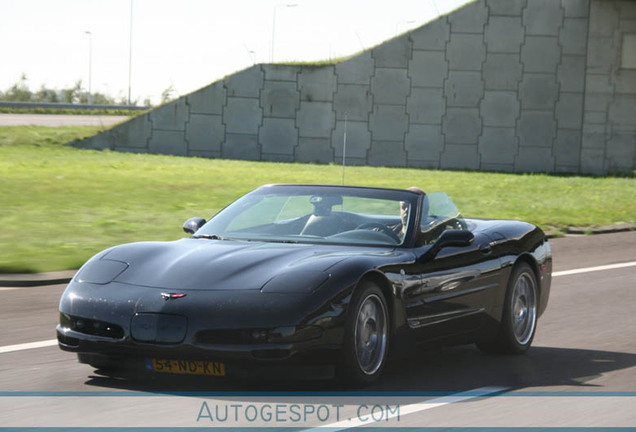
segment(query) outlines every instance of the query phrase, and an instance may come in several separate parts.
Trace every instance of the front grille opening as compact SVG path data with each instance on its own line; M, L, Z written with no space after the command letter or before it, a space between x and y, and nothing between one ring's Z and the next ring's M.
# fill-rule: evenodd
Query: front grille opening
M257 330L249 329L228 329L224 330L203 330L198 332L195 337L196 342L203 344L208 344L213 345L217 344L222 345L239 345L259 343L267 342L265 333ZM261 336L262 333L264 337Z
M252 353L255 358L262 359L270 359L274 360L285 359L290 356L290 350L284 349L270 349L268 350L256 350Z
M62 344L67 346L76 347L79 345L79 340L75 338L67 336L58 332L57 337L58 341Z
M61 327L70 329L77 332L85 334L111 338L116 339L120 339L124 337L124 332L122 327L111 323L79 317L61 313L60 316L60 323Z
M195 343L214 345L239 345L262 344L285 344L308 341L321 337L323 333L322 329L317 326L308 326L298 328L291 326L266 329L261 328L243 329L210 329L199 331L195 336Z

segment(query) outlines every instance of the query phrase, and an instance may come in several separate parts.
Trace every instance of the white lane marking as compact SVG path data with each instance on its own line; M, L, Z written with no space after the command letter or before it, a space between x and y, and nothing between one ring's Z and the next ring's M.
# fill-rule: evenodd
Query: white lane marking
M447 405L493 394L502 392L511 389L506 387L483 387L476 389L424 401L400 407L398 411L382 418L383 423L393 418L415 413ZM331 432L335 432L367 425L372 425L379 422L372 419L363 420L354 418L354 419L347 420L320 426L313 428L304 430L303 432L319 432L326 428Z
M0 287L0 291L5 291L18 289L19 288L11 287Z
M57 339L51 339L53 340L48 340L36 342L26 343L6 346L0 347L0 354L31 349L53 346L57 345L58 343Z
M636 266L636 261L632 261L634 262L630 262L615 264L593 267L583 268L564 271L557 272L553 272L552 275L554 277L585 273L599 271L616 269L629 267Z

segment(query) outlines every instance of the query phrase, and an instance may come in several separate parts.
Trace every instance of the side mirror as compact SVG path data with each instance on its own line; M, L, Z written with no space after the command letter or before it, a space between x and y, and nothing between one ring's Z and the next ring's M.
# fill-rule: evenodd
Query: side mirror
M198 217L194 217L189 219L184 223L183 228L183 229L186 233L193 234L206 223L206 219Z
M474 236L470 231L464 230L451 229L443 232L437 240L431 247L431 248L422 255L419 260L420 262L425 260L434 258L442 249L449 247L466 247L471 245L474 240Z

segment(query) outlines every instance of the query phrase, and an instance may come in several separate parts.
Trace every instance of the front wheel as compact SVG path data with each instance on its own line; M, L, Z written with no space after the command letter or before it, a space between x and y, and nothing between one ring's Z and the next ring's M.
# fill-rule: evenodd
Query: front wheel
M350 304L350 309L345 326L344 347L344 364L341 372L342 378L353 384L359 385L368 384L378 379L386 362L389 343L389 330L388 309L383 293L375 284L368 282L362 285L355 291Z
M497 335L491 340L478 342L477 345L480 350L489 353L522 354L526 352L530 347L536 331L538 294L536 277L531 267L524 262L514 267L507 289L502 320Z

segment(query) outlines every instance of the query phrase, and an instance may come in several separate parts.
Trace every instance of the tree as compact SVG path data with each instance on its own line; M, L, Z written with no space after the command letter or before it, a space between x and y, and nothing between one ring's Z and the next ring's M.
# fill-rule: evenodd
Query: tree
M58 93L56 90L46 88L43 84L40 89L34 96L35 101L39 102L54 103L59 102Z
M32 94L27 85L27 76L23 73L20 78L18 82L14 83L5 94L5 99L3 100L12 101L27 102L32 100Z
M173 85L171 85L163 91L161 95L161 104L166 103L174 99L174 94L176 93Z
M81 79L76 81L75 85L69 89L62 90L64 101L66 103L71 103L69 104L75 103L81 101L79 96L81 87Z

